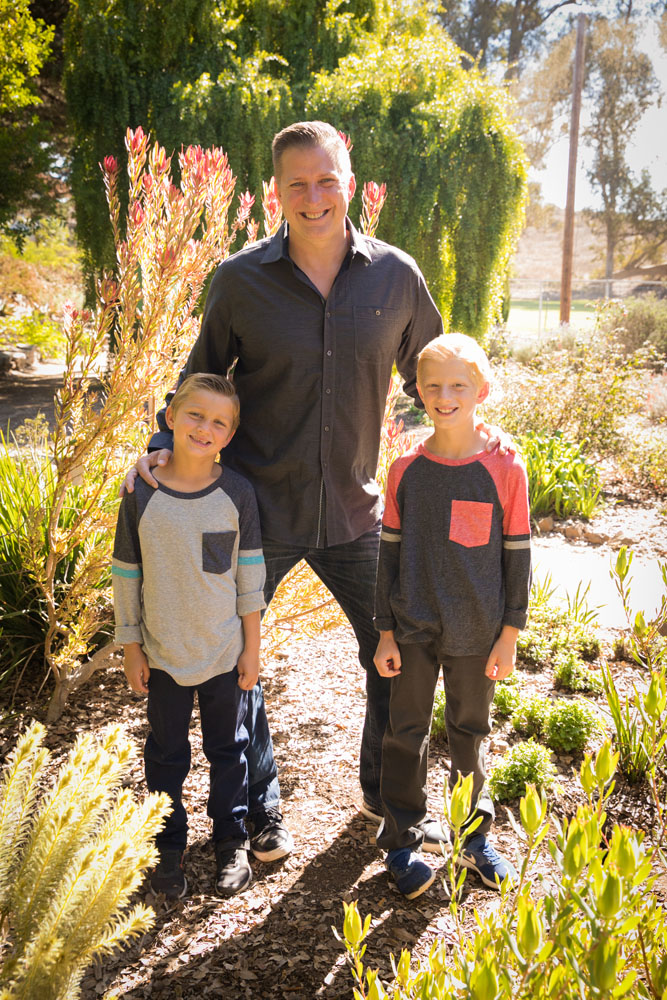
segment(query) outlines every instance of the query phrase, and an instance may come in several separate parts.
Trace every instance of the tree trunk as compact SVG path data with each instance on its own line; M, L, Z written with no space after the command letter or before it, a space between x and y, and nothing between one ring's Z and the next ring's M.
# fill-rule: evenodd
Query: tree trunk
M48 707L46 718L47 723L54 723L60 718L71 693L88 680L96 670L102 667L115 651L120 648L113 641L101 648L88 660L78 666L73 672L62 678L56 678L54 691Z

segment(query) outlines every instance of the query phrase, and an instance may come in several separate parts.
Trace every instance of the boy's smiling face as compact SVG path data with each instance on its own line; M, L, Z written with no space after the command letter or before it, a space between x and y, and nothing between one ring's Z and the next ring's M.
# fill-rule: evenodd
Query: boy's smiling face
M479 385L473 376L470 365L455 356L439 360L431 359L425 360L421 368L418 390L428 415L433 422L435 428L449 431L456 429L464 430L474 427L475 407L488 396L489 386L486 382Z
M203 459L214 460L216 456L230 441L235 431L235 407L232 399L215 392L200 389L189 393L175 410L172 406L168 407L165 415L168 426L173 430L174 446L174 454L180 452L191 457L199 456Z

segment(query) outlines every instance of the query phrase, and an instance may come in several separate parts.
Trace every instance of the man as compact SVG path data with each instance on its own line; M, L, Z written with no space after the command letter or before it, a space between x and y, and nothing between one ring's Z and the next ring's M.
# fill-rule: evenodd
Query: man
M360 755L361 811L369 818L381 820L380 776L382 740L388 716L389 680L378 675L373 662L377 639L372 620L382 504L375 477L384 408L394 360L404 380L406 392L416 398L416 361L419 351L442 331L442 321L415 261L397 248L359 234L346 215L356 184L345 144L332 126L318 121L293 124L276 135L272 146L275 181L286 222L277 234L235 253L218 267L209 289L200 332L181 377L197 372L227 373L231 366L241 405L242 423L225 454L226 463L249 479L257 493L267 572L265 598L268 604L283 576L304 558L337 599L354 629L367 679L367 705ZM279 811L279 788L261 686L254 687L248 714L249 816L252 852L261 860L274 860L290 852L293 841ZM151 441L151 452L136 463L142 478L156 486L149 467L169 461L170 440L162 415L157 416L160 430ZM437 823L426 821L424 848L439 851L443 834ZM125 483L130 490L137 472L133 469Z

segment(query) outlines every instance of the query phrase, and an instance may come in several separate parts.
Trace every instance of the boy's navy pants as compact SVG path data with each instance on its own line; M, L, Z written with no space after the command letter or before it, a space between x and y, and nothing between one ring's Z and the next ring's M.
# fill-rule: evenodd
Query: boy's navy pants
M428 750L431 721L437 681L442 666L446 700L445 719L451 757L450 788L460 775L473 774L473 815L482 817L482 824L473 832L487 834L494 819L493 803L487 790L483 741L490 731L490 709L496 684L484 674L487 656L449 657L439 655L435 643L400 644L401 674L391 678L389 721L384 737L382 751L381 791L384 819L377 836L378 846L387 851L407 847L415 849L423 842L423 832L417 824L426 816Z
M248 785L246 751L248 736L245 724L247 693L238 686L237 669L216 676L199 685L185 686L177 684L169 674L162 670L151 668L147 712L150 730L144 749L145 774L149 791L167 792L172 799L173 813L167 817L165 827L156 837L158 849L173 848L184 850L187 844L187 817L182 801L182 786L190 770L191 754L188 734L195 692L198 696L201 723L203 750L210 764L210 788L207 811L213 822L213 841L232 839L230 846L242 846L247 840L245 821L247 813Z

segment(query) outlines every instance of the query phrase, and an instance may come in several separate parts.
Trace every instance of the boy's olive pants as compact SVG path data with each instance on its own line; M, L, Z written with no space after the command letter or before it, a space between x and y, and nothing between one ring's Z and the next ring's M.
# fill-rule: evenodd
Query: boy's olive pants
M446 700L445 719L451 757L450 787L454 785L459 774L473 774L473 816L481 816L483 823L473 832L487 834L495 816L493 804L485 784L486 775L483 741L490 731L490 710L496 683L485 676L486 656L442 657L433 643L399 644L402 664L400 674L391 679L389 719L382 746L381 794L385 819L377 834L377 844L386 851L407 847L414 849L420 846L424 836L417 824L426 816L428 751L430 728L437 680L442 666Z

